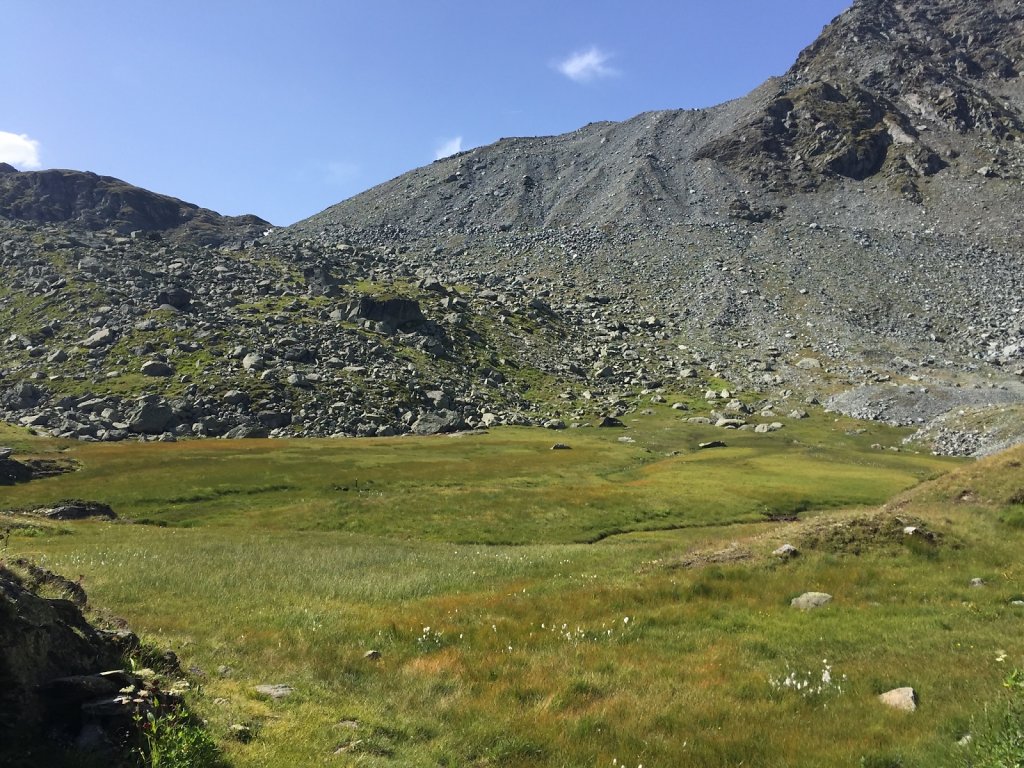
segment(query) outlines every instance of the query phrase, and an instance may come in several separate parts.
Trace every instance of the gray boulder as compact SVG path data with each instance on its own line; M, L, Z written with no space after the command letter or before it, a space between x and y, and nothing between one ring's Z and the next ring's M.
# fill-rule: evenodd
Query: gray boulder
M430 435L455 432L465 428L466 426L461 416L453 411L440 410L425 413L420 416L412 426L412 431L419 435Z
M258 694L269 698L275 700L283 699L291 695L294 691L292 686L284 684L263 684L254 686L254 691Z
M799 550L792 545L787 543L782 545L773 551L774 556L782 560L787 560L795 558L799 555Z
M147 399L139 404L137 408L128 415L128 428L129 432L153 435L160 434L168 430L174 420L174 412L170 405L160 399Z
M155 377L167 377L174 374L174 369L166 363L161 361L152 360L145 363L141 366L141 371L143 375Z
M35 513L50 519L61 520L78 520L93 517L101 517L115 520L117 516L109 505L99 502L74 500L70 500L58 504L52 507L35 510Z
M265 362L262 356L254 353L250 353L245 355L242 361L243 368L248 371L261 371L265 366Z
M112 329L108 328L102 328L81 341L80 345L90 349L96 349L110 344L114 342L116 335Z
M261 425L251 424L243 424L235 427L224 433L223 437L226 439L250 439L265 438L269 436L269 430L265 427Z
M292 415L286 412L266 410L267 411L261 411L257 414L257 418L262 425L269 429L276 429L288 426L292 423Z

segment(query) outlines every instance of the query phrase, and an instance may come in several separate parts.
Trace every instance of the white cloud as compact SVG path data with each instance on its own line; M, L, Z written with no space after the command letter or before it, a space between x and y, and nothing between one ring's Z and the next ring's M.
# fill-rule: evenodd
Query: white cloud
M611 55L594 46L584 51L576 52L556 65L557 70L575 82L589 82L596 79L610 77L618 74L617 70L607 65Z
M345 161L333 161L326 164L326 177L328 182L334 185L344 186L353 183L360 173L360 168L357 164Z
M16 134L0 130L0 162L8 163L22 170L41 168L39 157L39 142L24 134Z
M446 141L435 150L435 159L442 159L462 151L463 149L462 143L464 138L460 135L452 138Z

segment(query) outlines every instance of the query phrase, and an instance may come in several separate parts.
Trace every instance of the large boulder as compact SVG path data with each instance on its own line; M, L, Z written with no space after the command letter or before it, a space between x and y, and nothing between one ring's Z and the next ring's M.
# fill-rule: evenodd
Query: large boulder
M368 321L385 324L399 330L408 330L422 326L426 321L418 302L412 299L401 298L379 299L363 296L349 312L349 319L353 320Z
M458 413L446 410L423 413L412 426L412 431L419 435L430 435L455 432L466 428L465 422Z
M15 410L21 410L36 407L44 395L35 384L23 380L0 395L0 406Z
M130 432L145 434L160 434L172 427L175 419L173 410L169 404L159 398L143 398L131 414L128 421L128 428Z
M124 670L124 659L130 654L144 659L147 665L170 674L181 675L174 653L156 654L141 647L137 636L126 630L111 632L95 629L82 614L87 598L81 586L21 558L0 566L0 765L16 767L60 765L105 765L115 768L138 764L138 722L145 722L149 713L174 710L184 712L182 698L174 691L160 690L153 680L145 679ZM64 597L42 597L41 588Z
M90 349L106 346L114 342L116 338L116 333L111 329L106 327L96 331L80 342L80 345Z
M35 514L57 520L79 520L94 517L99 517L116 520L117 516L110 506L102 502L75 500L68 500L60 502L52 507L48 507L35 510Z
M151 360L142 364L140 371L144 375L154 377L167 377L174 375L174 369L165 362L157 360Z

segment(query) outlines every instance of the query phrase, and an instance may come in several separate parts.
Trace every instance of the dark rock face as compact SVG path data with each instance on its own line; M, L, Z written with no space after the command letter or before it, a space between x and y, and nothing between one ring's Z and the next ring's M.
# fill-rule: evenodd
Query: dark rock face
M83 617L78 608L68 600L42 598L26 587L14 573L0 567L0 733L40 726L47 714L47 702L39 695L40 687L56 679L73 675L90 674L120 666L120 654L116 643L93 628Z
M141 646L138 637L126 630L108 631L95 629L83 616L87 596L81 586L21 558L0 566L0 766L72 765L108 765L114 768L138 765L140 742L137 720L149 714L174 710L185 712L180 694L160 689L155 681L139 677L123 669L126 657L131 653L153 668L172 676L182 675L176 656L170 650L162 654ZM44 587L67 598L43 598L38 591Z
M0 485L10 485L20 482L26 482L32 479L33 475L32 468L10 457L10 449L0 448Z
M153 233L184 232L203 243L216 244L226 240L257 236L268 227L268 223L254 216L229 218L170 197L150 192L113 178L86 172L55 170L20 172L9 170L0 174L0 217L37 223L67 222L89 229L114 229L124 235L136 230Z
M381 299L367 297L360 300L350 314L350 318L389 324L395 328L402 329L413 328L421 325L426 321L419 304L415 300L399 298Z

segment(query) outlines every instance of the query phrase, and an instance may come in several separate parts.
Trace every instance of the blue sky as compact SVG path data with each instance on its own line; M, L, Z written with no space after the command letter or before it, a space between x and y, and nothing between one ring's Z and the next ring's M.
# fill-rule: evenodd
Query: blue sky
M621 120L651 109L706 107L745 94L769 76L780 74L851 0L631 0L516 0L508 3L489 0L293 0L289 2L226 0L94 0L0 0L4 32L0 53L0 159L21 168L71 168L109 175L228 214L255 213L279 225L286 225L448 152L490 143L502 137L563 133L597 120Z

